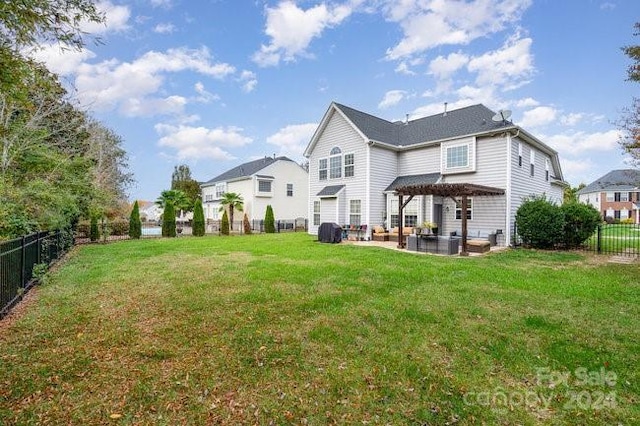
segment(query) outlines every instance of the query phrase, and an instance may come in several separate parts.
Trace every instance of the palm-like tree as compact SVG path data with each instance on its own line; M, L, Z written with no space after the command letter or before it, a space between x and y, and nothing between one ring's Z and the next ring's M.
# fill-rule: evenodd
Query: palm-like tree
M176 212L188 211L191 207L189 198L183 191L179 190L164 190L155 202L158 205L164 209L167 201L171 201L174 207Z
M234 211L243 211L243 204L244 202L242 197L240 194L231 192L224 193L220 202L221 204L220 211L227 209L229 214L230 228L232 229L233 225Z

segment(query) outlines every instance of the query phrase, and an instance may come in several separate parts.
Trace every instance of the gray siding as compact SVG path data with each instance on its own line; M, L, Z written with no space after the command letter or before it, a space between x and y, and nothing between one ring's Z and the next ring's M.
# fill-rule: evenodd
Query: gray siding
M413 150L400 152L398 155L398 175L414 175L440 172L440 146L437 145Z
M518 138L513 138L511 144L511 212L510 217L512 226L517 210L524 200L534 195L544 195L550 198L558 199L558 185L552 185L551 181L545 181L545 158L550 161L550 157ZM531 150L535 150L535 172L533 177L530 176L530 154ZM519 166L518 157L519 153L518 148L518 143L522 143L522 166ZM549 174L553 174L553 169L551 169Z
M369 148L370 162L370 187L369 191L370 209L368 221L369 228L383 224L385 214L387 210L386 205L386 196L383 192L393 181L398 175L397 156L396 152L373 146Z
M324 198L321 204L322 208L321 213L322 222L331 217L331 222L337 222L341 225L348 221L348 210L346 219L344 201L348 199L361 199L363 212L366 211L367 196L366 192L367 172L367 145L360 135L344 118L339 112L332 111L328 123L309 158L309 212L313 212L313 200L317 199L316 195L326 186L333 185L345 185L345 189L340 194L342 198L338 204L338 217L335 216L335 207ZM336 146L340 148L343 154L353 153L355 163L354 176L349 178L327 179L320 182L318 171L318 161L322 158L328 158L331 149ZM309 233L317 235L317 227L310 226ZM325 213L325 207L333 211Z
M506 196L487 196L485 197L472 197L472 219L467 221L468 236L470 239L475 237L486 238L489 233L494 233L498 230L502 230L503 235L498 237L498 245L506 245L508 242L504 239L505 227L506 201ZM462 227L461 220L455 218L455 203L449 198L443 198L443 235L449 235L449 233L454 231L461 236Z
M478 138L476 142L476 171L469 173L463 173L443 176L442 182L453 183L471 183L495 187L505 189L507 184L506 140L503 136L493 138Z

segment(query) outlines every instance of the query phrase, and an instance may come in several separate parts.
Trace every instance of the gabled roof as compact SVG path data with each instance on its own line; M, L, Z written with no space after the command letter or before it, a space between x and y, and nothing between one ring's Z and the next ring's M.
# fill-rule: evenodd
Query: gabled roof
M509 121L496 122L491 119L496 113L483 105L479 104L442 113L406 122L391 122L354 109L341 104L335 103L335 105L368 139L400 147L476 134L514 126Z
M640 170L632 169L622 169L620 170L614 170L601 177L588 185L577 193L579 194L583 194L595 192L607 191L636 190L640 187Z
M387 191L393 191L400 187L420 185L434 184L438 182L441 177L441 173L432 173L428 174L399 176L384 190Z
M270 157L266 157L241 164L201 184L204 186L209 186L215 183L224 182L250 177L263 169L279 160L286 161L293 161L286 156L276 157L277 158Z

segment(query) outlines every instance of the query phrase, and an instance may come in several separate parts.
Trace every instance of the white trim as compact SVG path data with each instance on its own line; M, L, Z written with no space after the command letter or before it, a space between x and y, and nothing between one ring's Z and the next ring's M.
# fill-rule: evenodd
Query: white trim
M476 138L474 137L464 139L460 139L440 144L440 162L441 174L444 175L460 173L476 172ZM467 146L467 165L463 166L447 167L447 154L449 149L457 148L463 146Z
M511 207L512 199L511 201L512 193L512 143L511 134L507 133L506 141L507 151L506 186L505 196L506 210L505 221L506 225L506 229L504 233L505 237L505 245L509 247L511 240ZM518 141L519 151L519 155L521 155L522 144Z
M371 230L371 208L370 204L371 198L371 172L370 168L371 164L371 146L368 144L366 144L365 153L366 151L365 158L366 167L365 178L365 192L364 196L365 202L365 223L367 226L367 237L369 237ZM354 164L355 162L355 155L354 157ZM355 170L354 173L355 176Z

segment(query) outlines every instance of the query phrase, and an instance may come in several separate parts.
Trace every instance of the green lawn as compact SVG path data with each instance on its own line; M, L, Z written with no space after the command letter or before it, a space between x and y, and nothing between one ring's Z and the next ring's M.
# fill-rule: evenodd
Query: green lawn
M638 424L640 417L640 290L638 265L612 265L597 257L519 250L468 258L450 258L402 253L375 247L321 244L302 233L294 234L142 240L76 248L64 265L52 273L24 314L10 325L0 324L0 424L191 424L412 424Z
M640 254L640 226L633 224L604 224L601 228L601 243L600 247L603 253L635 254L636 255ZM594 252L597 248L597 233L587 240L587 244Z

